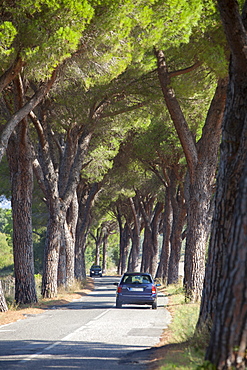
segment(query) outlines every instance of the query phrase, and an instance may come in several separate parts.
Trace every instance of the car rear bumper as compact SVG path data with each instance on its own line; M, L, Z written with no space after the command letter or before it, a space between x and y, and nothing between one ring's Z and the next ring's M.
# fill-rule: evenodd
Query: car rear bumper
M146 305L151 305L157 300L157 296L151 295L153 296L143 296L137 297L129 296L117 295L117 299L119 303L124 304L138 304L143 305L148 304Z

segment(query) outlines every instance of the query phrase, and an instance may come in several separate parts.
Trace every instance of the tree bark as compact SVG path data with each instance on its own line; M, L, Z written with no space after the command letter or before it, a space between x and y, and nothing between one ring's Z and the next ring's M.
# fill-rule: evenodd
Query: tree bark
M129 247L129 242L130 238L128 225L126 221L123 227L122 215L119 206L117 206L117 208L116 217L118 221L119 237L119 243L120 249L118 267L118 275L122 275L127 269L127 258Z
M100 265L100 248L102 244L103 238L103 232L101 229L100 235L96 237L95 242L96 251L95 252L95 263L96 265ZM97 234L99 230L98 228L97 232Z
M128 225L129 227L132 244L128 262L128 271L132 271L134 272L139 270L139 263L140 243L140 236L141 228L140 217L138 213L138 208L135 203L136 203L136 199L130 198L129 199L130 207L132 212L133 220L133 228L132 228Z
M171 187L169 183L166 188L165 197L164 215L163 226L163 235L162 246L159 264L156 275L156 279L157 278L163 279L162 280L165 285L167 284L168 272L168 266L170 255L170 240L172 225L172 219L173 217L171 203Z
M79 208L78 219L76 230L75 255L75 278L81 281L86 278L85 254L86 246L86 241L89 230L91 223L91 216L90 211L93 205L95 197L100 190L101 183L96 183L86 186L82 180L81 181L78 186L77 191L77 195L79 204Z
M163 51L157 51L156 54L158 65L158 75L167 108L172 119L185 154L188 167L189 179L189 193L186 199L187 209L187 231L185 257L185 266L184 283L186 300L194 302L199 301L201 297L205 271L205 252L211 220L212 210L212 203L213 185L217 163L217 157L221 133L221 124L225 103L227 79L219 79L217 87L209 109L201 138L197 144L194 140L176 97L175 93L171 86L170 78Z
M74 231L76 220L68 220L68 212L73 200L76 189L80 180L80 172L82 168L85 156L92 136L92 132L82 131L76 125L67 131L67 135L64 150L57 139L54 136L50 128L45 119L41 122L31 113L32 119L38 133L40 146L39 156L36 157L40 165L36 167L36 173L39 177L38 182L44 192L49 212L49 219L47 231L47 237L44 262L44 270L42 286L42 292L43 296L52 296L56 295L57 289L57 281L58 273L61 282L65 283L65 287L72 284L74 279L74 266L75 238L71 236ZM63 266L66 271L66 278L63 271L58 271L58 265L61 242L65 249L61 251L60 267ZM42 106L44 119L46 108ZM72 216L75 217L75 212Z
M220 12L226 35L231 51L231 60L229 74L229 82L226 107L223 123L221 153L219 171L217 179L217 186L215 208L204 287L199 323L198 325L201 330L206 325L212 324L211 336L206 355L206 359L213 363L217 369L245 369L247 365L246 353L247 345L247 298L246 294L247 288L247 251L246 247L247 241L247 236L246 232L247 226L246 216L247 212L247 185L246 181L247 175L247 144L246 140L247 132L246 111L247 103L247 55L246 51L247 45L246 26L247 16L247 1L244 5L242 19L239 10L237 1L232 0L218 0Z
M43 298L49 298L57 296L57 289L58 267L61 238L60 220L59 219L60 209L59 202L55 202L53 205L52 202L49 202L49 221L47 227L47 231L45 247L44 256L43 270L42 281L42 287L41 291Z
M108 242L107 244L108 240L108 235L105 235L103 239L102 257L102 272L105 273L107 266L107 250Z
M17 57L13 64L0 76L0 93L16 78L21 71L22 68L24 64L20 57Z
M129 228L127 223L125 223L124 226L122 234L121 243L121 247L120 245L121 250L120 255L120 269L119 267L118 272L121 276L127 269L127 259L129 251L130 243L130 237Z
M15 283L15 301L19 304L36 303L37 299L34 275L33 241L32 236L32 202L33 180L33 171L32 164L33 160L30 142L28 136L28 123L26 119L23 119L16 129L16 133L12 134L7 151L7 155L8 159L11 177L11 192L12 196L11 200L13 223L13 243L14 261ZM18 103L19 107L23 105L23 96L24 92L20 75L16 81L16 90L18 98Z
M56 78L56 71L54 71L52 76L50 80L45 84L40 87L38 91L34 94L30 100L14 114L6 124L1 134L0 143L0 163L5 153L9 139L12 133L18 124L20 122L38 105L49 91L51 88Z
M246 270L247 260L246 245L247 239L245 230L247 226L246 219L247 210L246 205L246 175L247 146L245 138L247 133L246 116L246 109L239 106L239 101L247 103L245 93L247 86L245 77L240 85L240 76L236 82L232 71L223 130L220 170L217 185L216 208L211 239L208 264L201 310L200 326L211 324L212 328L210 341L206 356L218 369L238 368L245 369L247 365L245 352L247 347L247 330L246 326L247 314L247 299L245 293L247 288L246 284L247 276ZM246 69L243 77L247 75ZM205 302L210 298L211 302Z
M1 280L0 281L0 312L4 312L8 311L8 307L5 299L4 292L3 292Z
M181 256L182 239L183 229L185 224L186 216L186 209L183 189L183 185L177 185L177 180L174 171L171 171L170 179L171 185L171 199L173 218L171 234L170 242L171 246L171 250L170 254L168 272L167 284L177 284L179 281L179 264Z
M153 208L155 200L155 197L151 195L141 196L140 192L136 189L136 195L138 200L140 211L141 212L144 225L144 237L142 245L142 252L141 271L144 272L150 272L152 262L153 250L154 249L152 237L152 225L151 227L153 212Z
M77 196L75 190L74 196L69 207L68 206L67 212L61 212L63 221L61 227L61 238L60 251L58 271L58 285L63 287L67 289L73 285L75 277L74 273L75 269L75 231L78 218L78 205Z
M74 283L75 275L75 249L76 227L78 219L78 209L79 209L76 190L75 189L73 198L69 207L66 214L66 218L64 224L64 228L66 245L65 249L66 251L66 288L70 287Z
M158 241L160 222L160 218L163 207L163 203L157 202L154 208L153 207L154 198L149 204L145 206L141 200L139 199L145 226L144 227L144 232L143 249L142 258L141 271L150 273L153 276L155 276L157 271L158 263L159 244Z

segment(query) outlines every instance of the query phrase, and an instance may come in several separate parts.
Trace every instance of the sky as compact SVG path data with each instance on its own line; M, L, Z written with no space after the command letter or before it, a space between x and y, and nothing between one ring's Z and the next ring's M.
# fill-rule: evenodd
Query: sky
M11 201L7 199L6 199L4 195L1 195L0 198L0 208L7 209L11 209Z

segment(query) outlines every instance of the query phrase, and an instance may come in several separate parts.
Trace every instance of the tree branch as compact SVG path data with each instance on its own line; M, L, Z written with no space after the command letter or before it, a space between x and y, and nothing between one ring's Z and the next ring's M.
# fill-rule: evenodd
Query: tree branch
M21 109L16 112L6 124L6 125L2 133L0 141L0 163L2 159L7 147L9 139L13 131L19 122L29 114L41 101L48 92L53 84L56 78L56 71L54 71L50 80L37 91L33 96Z
M173 77L184 74L188 73L196 69L201 65L202 65L202 63L198 61L199 62L194 63L192 66L182 69L174 71L168 73L169 77Z
M0 78L0 93L3 91L5 87L7 87L10 83L10 82L14 80L16 76L20 73L21 70L24 65L24 63L19 56L16 59L10 68L4 72L4 73Z
M155 54L157 59L158 69L158 75L165 102L170 115L182 146L186 159L192 183L194 176L195 170L198 160L198 155L195 141L191 132L188 125L174 91L170 85L170 77L166 63L164 53L160 50L155 50Z
M247 57L247 51L246 47L247 41L247 36L243 21L246 23L246 14L243 14L243 19L242 19L240 14L238 2L235 0L218 0L218 5L226 37L235 63L240 66L241 64L242 72L247 69L247 65L246 61ZM243 10L246 11L246 3Z
M107 114L103 114L102 113L101 118L105 118L112 117L125 113L130 112L134 110L138 109L148 104L147 102L141 102L143 103L139 103L130 107L124 108L120 110L113 112L111 112Z

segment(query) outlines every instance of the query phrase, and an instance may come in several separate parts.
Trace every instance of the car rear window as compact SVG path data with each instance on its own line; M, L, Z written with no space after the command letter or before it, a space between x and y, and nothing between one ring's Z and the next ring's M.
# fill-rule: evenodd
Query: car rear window
M123 281L122 282L126 284L141 284L150 283L152 282L149 276L147 275L127 275L123 277Z

